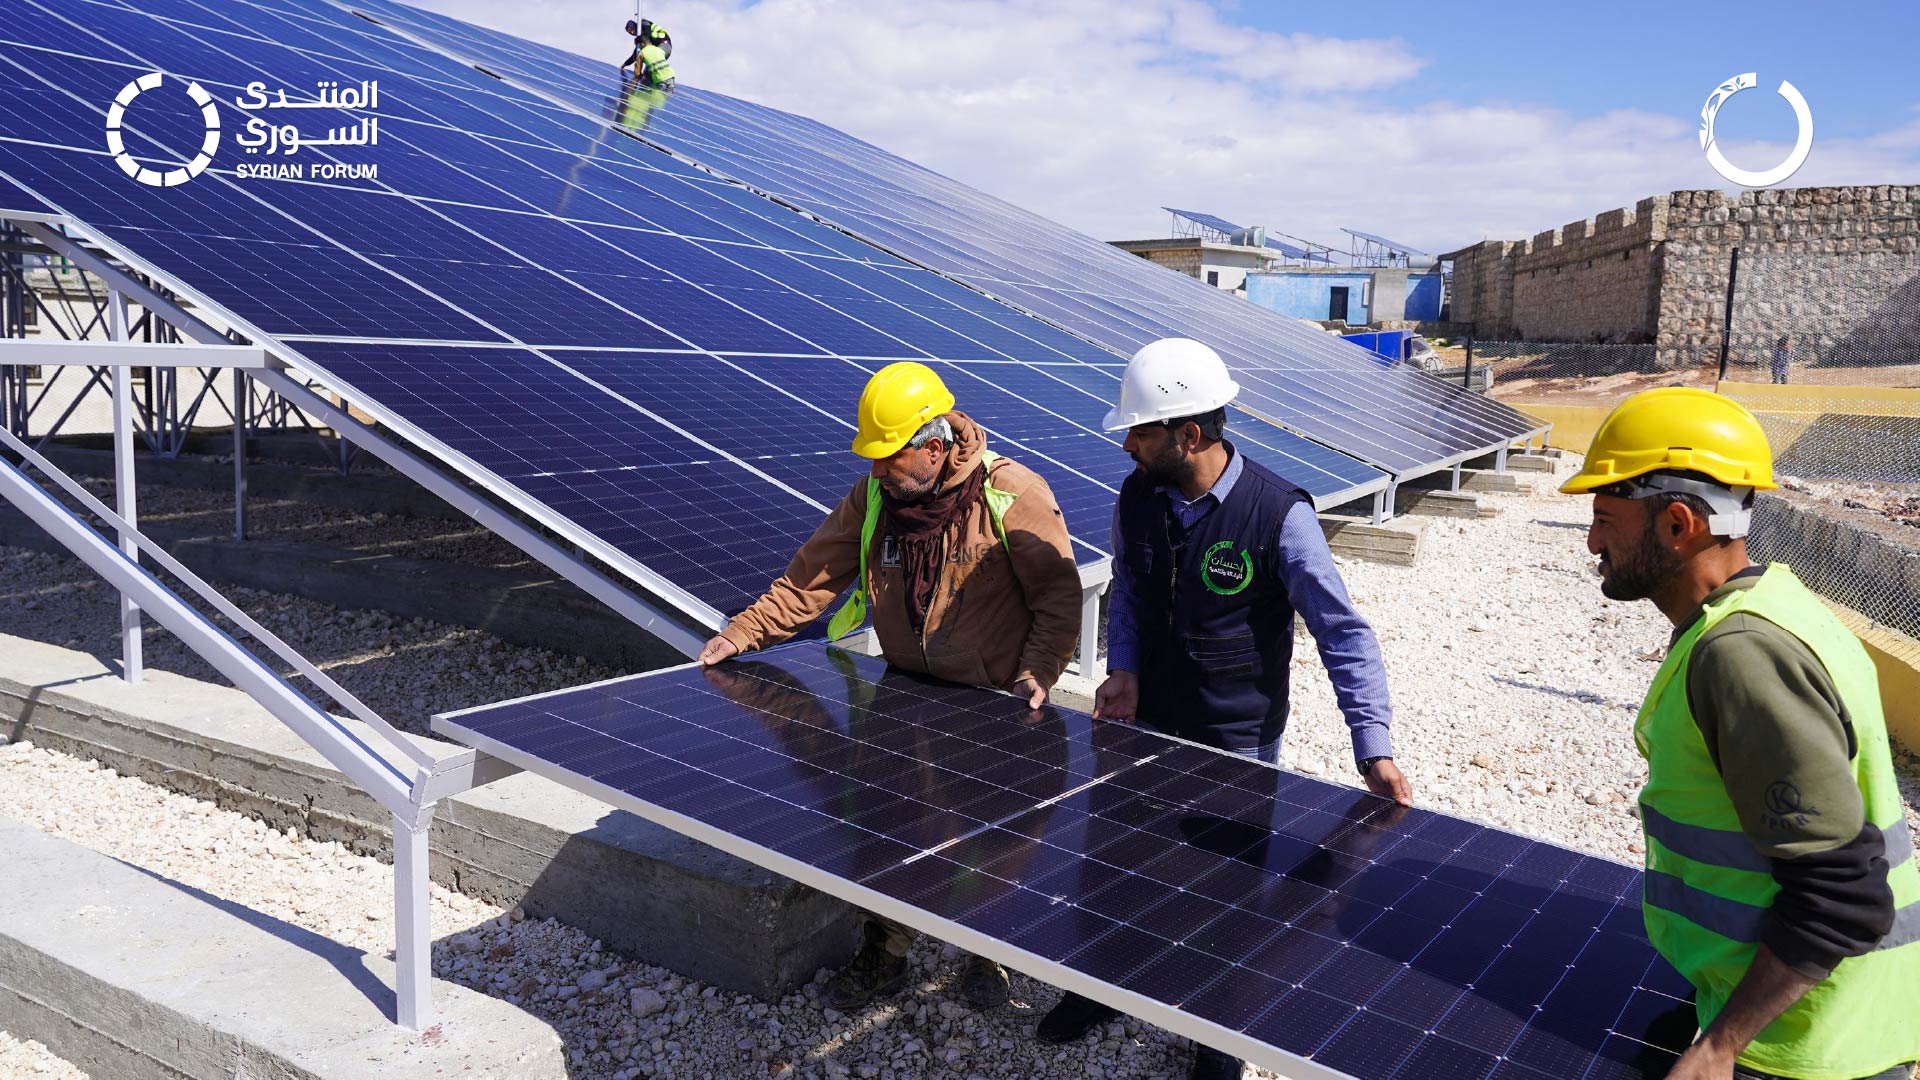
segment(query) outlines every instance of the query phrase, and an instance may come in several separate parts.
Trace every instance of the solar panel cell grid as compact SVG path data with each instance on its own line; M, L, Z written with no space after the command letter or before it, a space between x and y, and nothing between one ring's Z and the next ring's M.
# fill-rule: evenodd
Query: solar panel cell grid
M1404 810L1361 792L1050 708L1034 718L1012 697L933 682L841 651L792 646L712 669L662 673L439 719L436 728L519 760L591 761L609 796L664 807L802 860L861 895L886 896L1020 950L1036 974L1116 989L1354 1076L1624 1076L1671 1058L1657 1023L1680 1003L1659 989L1673 979L1642 936L1604 930L1615 910L1637 910L1634 870L1439 814ZM799 818L804 836L754 823ZM627 742L625 759L597 739Z

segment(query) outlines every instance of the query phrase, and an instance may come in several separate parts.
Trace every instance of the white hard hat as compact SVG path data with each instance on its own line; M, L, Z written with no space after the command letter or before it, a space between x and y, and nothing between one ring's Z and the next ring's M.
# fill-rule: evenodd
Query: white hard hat
M1107 414L1102 426L1108 431L1119 431L1142 424L1204 414L1227 405L1240 391L1220 356L1209 346L1188 338L1165 338L1152 342L1135 352L1122 376L1117 406Z

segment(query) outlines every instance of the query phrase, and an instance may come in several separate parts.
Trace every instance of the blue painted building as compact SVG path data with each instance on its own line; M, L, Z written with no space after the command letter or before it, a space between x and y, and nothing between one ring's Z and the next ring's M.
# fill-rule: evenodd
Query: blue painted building
M1442 273L1436 268L1376 267L1288 267L1246 275L1247 299L1282 314L1315 321L1342 320L1351 327L1390 321L1436 321L1440 318L1444 290Z
M1291 268L1247 274L1247 296L1250 301L1285 315L1314 320L1342 319L1349 325L1365 325L1372 321L1368 310L1372 297L1372 272L1367 270L1307 268Z

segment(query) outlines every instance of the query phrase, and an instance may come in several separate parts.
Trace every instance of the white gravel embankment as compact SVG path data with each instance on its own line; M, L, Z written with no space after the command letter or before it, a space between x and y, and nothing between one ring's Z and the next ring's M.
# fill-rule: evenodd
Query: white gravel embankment
M16 1039L6 1031L0 1030L0 1080L88 1080L88 1074L77 1067L59 1058L37 1041Z
M1395 698L1397 754L1421 803L1623 860L1637 861L1639 843L1632 796L1645 774L1630 737L1634 711L1670 630L1651 605L1604 602L1584 550L1585 502L1554 495L1543 477L1540 495L1485 497L1501 514L1486 521L1430 520L1417 567L1343 562L1350 590L1381 636ZM532 920L435 888L436 973L526 1007L562 1030L578 1077L767 1077L1146 1078L1184 1075L1189 1053L1178 1039L1134 1021L1111 1023L1097 1039L1066 1048L1041 1047L1030 1030L1057 992L1016 976L1013 1007L977 1016L957 1002L957 961L937 943L922 941L913 954L914 980L907 992L848 1017L819 1008L817 984L770 1005L712 989L662 969L623 961L572 928ZM17 745L0 749L0 808L45 830L355 946L385 952L391 944L391 870L337 846L274 833L258 822L61 755ZM501 644L483 634L391 620L263 595L249 598L282 619L295 643L361 642L376 628L380 656L344 662L345 677L378 671L387 699L426 712L597 678L595 669ZM0 549L0 630L111 649L114 597L63 560ZM1285 753L1288 765L1346 783L1356 782L1344 728L1312 645L1302 642L1294 683L1295 714ZM1898 758L1911 818L1920 794L1920 758Z

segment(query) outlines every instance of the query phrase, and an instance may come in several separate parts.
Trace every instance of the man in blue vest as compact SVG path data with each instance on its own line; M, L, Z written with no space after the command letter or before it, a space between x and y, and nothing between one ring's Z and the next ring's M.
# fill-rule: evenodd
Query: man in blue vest
M1122 378L1118 405L1105 419L1106 430L1128 432L1124 446L1137 465L1122 487L1113 520L1114 573L1108 623L1109 675L1095 695L1095 718L1127 722L1270 763L1277 763L1288 712L1288 683L1296 611L1314 636L1352 735L1357 768L1372 792L1410 806L1411 788L1391 758L1389 698L1378 643L1366 621L1354 610L1306 492L1241 456L1224 436L1227 407L1239 390L1218 353L1200 342L1175 337L1150 343L1133 356ZM1040 1022L1036 1035L1047 1042L1072 1041L1115 1014L1113 1009L1070 993ZM1193 1080L1238 1078L1241 1062L1202 1047L1190 1075Z
M1602 593L1614 601L1650 600L1674 626L1670 647L1637 716L1634 739L1650 770L1638 804L1647 853L1643 905L1649 941L1695 988L1694 1017L1705 1030L1666 1075L1675 1080L1890 1080L1908 1077L1920 1049L1920 876L1891 757L1875 665L1852 633L1785 565L1753 566L1745 544L1756 491L1775 488L1770 447L1758 420L1732 399L1696 387L1670 387L1640 392L1621 403L1599 426L1581 470L1560 490L1594 497L1587 549L1598 557Z

